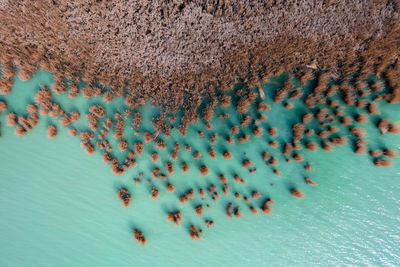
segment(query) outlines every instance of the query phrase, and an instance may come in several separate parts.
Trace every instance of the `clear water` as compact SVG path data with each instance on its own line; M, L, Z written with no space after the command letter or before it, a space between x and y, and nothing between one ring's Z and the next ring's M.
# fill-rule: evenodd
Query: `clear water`
M203 156L197 164L188 153L183 152L181 159L192 163L190 172L184 175L178 169L170 180L176 187L177 193L166 193L161 181L156 181L161 193L159 200L149 199L150 186L146 183L134 185L132 178L142 171L148 176L148 171L154 164L147 158L155 147L147 147L137 167L120 176L113 175L109 167L103 163L99 151L89 157L81 148L79 138L69 136L66 129L60 129L56 139L46 138L46 124L57 122L52 118L44 117L36 128L23 137L15 136L12 128L5 126L4 113L0 117L1 124L0 153L0 266L292 266L400 266L400 160L396 158L393 167L383 168L374 167L368 155L354 155L350 146L336 147L334 152L308 152L306 156L313 163L314 171L309 175L319 186L306 186L303 180L305 174L301 164L281 164L282 178L274 177L270 169L259 167L256 175L250 176L233 160L228 164L220 154L215 162ZM231 185L236 191L246 194L252 187L276 200L271 215L260 214L254 215L239 202L243 215L241 219L226 217L223 205L234 199L227 198L215 204L210 200L202 220L192 211L197 201L178 206L177 195L192 187L196 188L211 183L220 171L228 173L233 171L249 178L246 187ZM40 73L28 82L16 81L11 95L4 97L16 112L22 114L26 104L32 102L33 90L40 83L51 83L51 75ZM297 105L294 110L284 111L274 107L268 115L268 122L281 129L280 139L284 140L289 131L290 112L297 113L301 107ZM256 158L266 146L263 138L230 148L236 160L244 158L243 149L249 158ZM400 137L389 134L382 139L372 124L367 127L370 143L377 147L387 146L400 148ZM56 96L68 111L75 109L85 113L91 103L81 97L72 103L64 96ZM195 135L201 124L194 124L185 140L204 155L209 148ZM133 201L128 209L123 208L115 193L122 184L132 192ZM166 220L166 213L177 208L183 211L183 223L179 228ZM400 106L381 104L381 111L392 120L400 120ZM148 241L144 248L131 239L134 226L140 228L145 234ZM188 227L192 224L203 227L204 233L200 241L192 241L188 235ZM200 177L194 167L204 161L212 172L207 178ZM287 189L293 186L300 188L307 196L300 200L291 197ZM213 219L217 225L213 228L205 228L201 221L206 218ZM155 111L148 105L144 117L153 115ZM162 150L160 157L167 160L169 154ZM85 124L81 120L75 125L83 130ZM179 141L179 134L173 133L171 139ZM143 127L150 127L150 122L145 120ZM225 125L215 123L215 130ZM226 145L219 143L219 151ZM260 167L261 161L254 164Z

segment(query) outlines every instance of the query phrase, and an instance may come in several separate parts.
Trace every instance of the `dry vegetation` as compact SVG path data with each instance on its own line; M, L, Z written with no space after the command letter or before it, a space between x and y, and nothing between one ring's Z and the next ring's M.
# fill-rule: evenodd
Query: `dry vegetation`
M287 69L306 79L313 76L304 67L308 65L311 69L326 69L340 75L350 72L354 69L353 63L361 63L365 69L388 62L398 55L400 35L399 20L399 1L271 1L218 1L214 0L200 1L187 0L167 1L93 1L85 0L76 2L43 0L35 1L5 1L0 9L0 43L1 61L8 66L13 64L19 67L19 76L25 80L30 78L37 68L41 67L57 74L53 90L57 93L65 92L64 75L76 85L81 73L88 84L81 92L88 97L103 94L107 100L124 94L124 88L130 92L125 96L126 103L133 107L142 105L148 98L169 110L176 110L182 105L189 114L198 104L202 94L214 95L212 84L228 90L238 80L253 86L260 80L264 80L270 75ZM103 92L94 86L96 79L103 85L112 84L113 92ZM246 111L247 102L244 97L240 103L241 110ZM78 92L74 85L69 96L74 97ZM212 115L207 108L205 119L209 119ZM229 105L229 99L221 98L224 104ZM6 76L12 75L12 69L8 69ZM327 80L321 79L321 89ZM7 92L7 78L3 90ZM188 114L188 120L192 120L192 115Z
M134 183L147 182L150 198L163 202L163 193L176 194L180 204L191 203L195 214L203 216L206 227L214 226L214 221L206 219L211 201L215 203L226 194L232 200L223 208L229 218L240 218L246 214L245 208L255 215L260 211L270 215L274 202L263 189L235 191L252 183L247 174L255 174L258 169L267 168L271 175L281 176L286 173L283 164L293 162L308 171L312 170L307 151L332 151L338 146L353 144L354 153L368 155L377 167L391 167L398 152L393 148L372 148L367 141L367 132L361 125L372 121L381 135L400 134L400 123L388 119L379 101L395 104L400 103L400 66L397 58L400 52L399 1L300 1L295 4L291 1L199 1L187 0L165 1L81 1L74 3L42 0L36 1L0 2L0 55L2 75L0 82L0 94L9 95L15 74L27 81L39 67L55 73L51 89L43 85L35 94L34 103L26 106L27 115L17 115L6 100L0 100L0 115L5 114L7 126L13 126L16 134L23 136L37 125L40 115L48 115L60 120L61 126L68 128L71 135L81 139L81 145L89 155L99 150L103 160L117 176L137 165L136 161L149 159L154 166L133 178ZM81 93L86 97L102 96L108 105L90 104L87 114L66 111L53 100L53 95L66 93L72 98ZM169 178L189 172L189 176L198 175L211 184L206 187L181 190ZM297 113L287 120L290 132L274 127L275 116L269 122L269 111L278 104ZM148 118L137 108L150 99L161 107L160 116L151 119L155 130L147 128ZM269 96L259 84L284 71L290 75ZM227 160L242 172L221 174L207 163L207 158L217 161ZM188 143L185 137L190 122L199 121L206 127L197 130L196 143ZM265 146L255 159L255 153L239 154L236 146L245 148L255 139ZM126 208L130 206L132 196L125 187L116 194ZM113 99L122 95L127 105L115 111L108 108ZM179 226L184 213L167 211L167 219ZM228 94L215 90L215 85L227 91L238 81L249 85ZM188 235L195 240L201 239L202 229L191 224ZM316 83L308 91L294 85L292 79L298 79L303 86L312 79ZM301 186L287 190L294 198L305 198ZM146 238L139 229L132 232L136 241L145 246ZM50 138L56 137L60 127L50 124L46 131ZM81 118L87 120L89 128L83 130L73 124ZM315 182L307 176L301 182L315 187ZM357 108L357 114L346 114L346 107ZM368 74L375 74L379 81L367 81ZM77 87L81 78L88 83L83 89ZM183 162L182 154L192 157L194 161ZM184 117L179 111L169 115L167 111L177 111L182 106L184 110ZM183 135L176 139L169 131L176 131ZM121 153L126 156L121 162L115 153ZM300 98L298 107L292 103ZM113 90L103 88L110 84ZM239 121L230 120L237 115ZM202 201L197 203L196 193ZM338 84L328 84L332 79ZM199 149L204 144L207 150Z

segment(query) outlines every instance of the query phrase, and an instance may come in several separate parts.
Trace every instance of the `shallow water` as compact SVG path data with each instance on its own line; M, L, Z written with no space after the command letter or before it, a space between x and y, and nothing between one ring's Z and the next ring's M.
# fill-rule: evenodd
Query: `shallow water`
M66 129L60 128L57 137L52 140L46 137L46 125L51 122L60 125L52 118L41 119L36 128L23 137L15 136L12 128L5 126L4 115L1 115L0 168L0 266L212 266L327 266L400 266L400 160L396 158L393 167L383 168L374 167L369 156L353 154L350 146L336 147L334 152L306 152L308 160L312 161L314 169L310 176L319 186L306 186L303 180L305 173L300 163L281 163L282 178L274 176L269 168L258 168L256 175L246 174L238 163L224 161L219 153L215 162L204 156L197 162L187 153L183 152L181 159L196 165L205 162L212 173L206 178L200 177L193 167L185 176L178 169L170 180L175 185L177 193L168 193L160 186L160 200L150 200L148 183L134 184L132 178L142 171L149 177L149 170L154 164L147 157L155 147L146 147L137 167L120 176L113 175L107 165L103 163L99 152L89 156L81 148L79 138L69 136ZM243 218L227 218L223 205L234 199L228 197L215 204L209 199L210 208L205 210L203 219L193 213L196 198L190 203L178 206L177 195L192 187L207 185L220 171L227 173L237 172L249 178L245 188L232 184L231 188L243 194L254 188L276 200L271 215L260 214L254 215L241 203ZM16 112L23 113L25 105L32 102L33 90L40 83L51 83L51 75L40 73L30 82L16 81L12 93L5 98ZM280 129L279 141L288 139L290 112L295 113L302 109L300 105L289 111L273 106L267 123ZM257 158L266 145L265 140L254 138L251 142L230 148L234 155L234 159ZM370 143L378 148L384 146L400 148L400 136L388 134L382 139L372 124L367 127ZM55 96L57 100L69 111L76 109L83 114L91 102L81 97L71 103L66 96ZM208 148L196 134L201 124L193 124L185 141L205 155ZM125 210L116 196L117 189L122 185L127 187L134 197L131 206ZM166 213L177 208L183 211L183 223L179 228L166 220ZM394 121L400 119L399 106L381 104L381 112ZM200 241L191 241L188 235L188 227L192 224L203 227L204 233ZM146 234L147 244L143 247L132 240L132 230L135 226ZM306 194L306 199L294 199L287 190L294 185ZM207 218L215 220L215 228L205 228L201 221ZM143 116L152 117L155 111L148 105ZM223 122L214 122L214 129L224 128ZM151 122L144 118L143 128L150 128ZM171 140L180 140L179 134L172 132ZM159 157L166 160L169 154L162 150ZM217 150L222 151L226 145L217 142ZM76 127L85 128L84 121L78 121ZM158 186L166 183L156 180ZM168 148L175 143L168 141ZM232 113L230 120L236 120ZM254 165L261 166L261 160Z

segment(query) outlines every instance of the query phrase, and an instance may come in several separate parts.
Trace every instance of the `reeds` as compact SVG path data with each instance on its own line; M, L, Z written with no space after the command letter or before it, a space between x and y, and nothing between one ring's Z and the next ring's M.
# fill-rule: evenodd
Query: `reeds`
M234 216L238 218L241 218L242 217L239 207L236 207L233 212Z
M396 158L397 157L397 153L395 149L385 149L384 151L383 149L383 154L388 157L392 158Z
M127 208L129 207L131 200L131 195L127 189L126 188L122 188L118 191L117 196L117 198L122 200L123 202L124 207Z
M14 81L12 78L5 78L0 80L0 94L5 95L9 95L11 92Z
M104 152L102 156L103 162L105 163L109 163L112 159L112 157L109 153L105 152Z
M284 106L286 109L291 109L295 106L291 103L285 103Z
M193 189L191 189L189 190L185 193L179 197L179 202L183 204L184 203L188 202L192 197L193 199L194 193Z
M136 129L141 124L142 118L141 114L138 112L137 111L134 115L134 118L132 124L132 129Z
M96 131L98 128L98 118L93 114L90 113L86 115L87 120L89 125L89 127L92 131Z
M154 178L156 179L159 178L161 171L159 168L154 168L152 172L153 179Z
M349 117L342 117L340 120L340 121L342 125L346 125L347 126L352 125L352 118L348 116Z
M139 155L140 157L143 151L143 143L141 142L136 142L135 145L134 143L135 153Z
M179 143L175 143L174 148L175 151L178 152L180 151L180 144Z
M294 160L299 162L304 160L304 158L302 154L294 154L293 157Z
M220 102L222 107L227 107L231 105L231 97L227 95L223 95L221 98Z
M59 75L55 75L54 77L54 81L51 88L54 93L58 94L62 94L66 92L66 85L64 81L63 76Z
M316 143L311 142L307 142L306 144L306 148L311 151L314 152L318 149L318 147Z
M308 114L304 114L302 117L302 123L305 124L310 123L314 116L313 113L306 113Z
M77 134L77 130L75 129L71 129L67 132L72 136L76 136Z
M304 136L305 126L303 124L299 123L295 124L294 124L292 128L293 132L293 137L296 138L302 138Z
M205 225L209 228L215 226L215 222L211 220L205 220Z
M237 174L234 175L234 180L235 182L245 184L246 182L242 177Z
M207 104L209 105L206 105L202 112L203 119L208 122L209 120L210 122L212 118L214 113L213 110L213 105L211 104Z
M225 151L223 154L223 158L227 160L232 159L232 153L229 151Z
M71 50L68 44L63 46L63 38L56 39L60 44L44 40L46 47L53 47L51 56L41 50L42 55L30 50L34 47L43 47L35 44L34 38L28 38L32 44L26 45L24 39L20 37L21 32L15 31L21 44L8 39L11 34L3 34L6 38L3 45L21 46L20 51L13 52L8 49L0 57L6 59L3 70L4 77L0 84L1 92L9 92L15 72L13 62L20 68L19 74L23 79L31 77L32 71L40 65L56 73L51 91L44 87L36 93L35 100L41 114L47 114L54 117L61 116L61 126L69 126L80 117L80 113L67 113L56 103L52 103L52 93L61 94L66 93L66 81L70 79L69 97L75 97L79 92L77 85L82 79L87 85L81 92L87 97L99 96L103 91L96 85L109 85L113 89L103 93L104 100L110 102L116 97L122 97L129 109L123 108L122 113L116 113L114 117L115 128L114 135L120 150L124 152L128 149L128 143L124 138L124 126L134 109L144 105L149 98L157 106L162 108L160 117L153 121L157 133L144 132L143 137L145 144L156 140L157 149L166 149L166 142L158 139L158 134L163 132L167 139L172 125L176 123L175 115L182 108L185 112L181 125L174 125L184 137L191 122L199 120L196 113L203 104L203 96L208 97L201 114L208 130L212 129L213 109L218 102L224 107L231 105L231 97L224 92L219 92L220 88L229 89L238 81L246 85L237 91L238 100L236 108L242 119L239 125L232 126L231 131L233 136L225 136L225 141L229 144L233 144L236 137L242 143L250 140L250 135L242 132L251 129L254 136L262 135L264 129L259 125L268 118L263 113L271 108L264 102L255 102L258 94L248 88L261 78L265 81L269 74L278 74L283 71L293 72L303 83L317 75L317 83L311 94L301 88L294 88L290 77L280 89L275 92L274 102L284 102L286 108L294 107L284 99L295 99L305 94L302 99L309 108L316 108L299 118L301 122L293 125L293 140L289 139L281 150L288 163L292 159L303 162L302 143L308 150L315 151L320 144L303 139L304 135L316 137L315 133L324 140L319 140L324 150L331 151L334 145L346 145L349 139L332 134L340 130L333 126L336 122L335 114L343 125L349 126L354 123L352 117L344 116L346 106L339 106L339 101L329 99L339 93L347 105L354 105L359 108L365 108L372 115L380 115L378 103L375 101L380 99L392 103L400 103L400 94L398 74L395 58L398 46L396 41L398 36L383 27L383 35L368 37L368 46L362 46L364 37L353 37L353 32L363 33L359 23L350 27L346 24L341 29L347 34L346 40L336 40L334 35L329 35L327 44L321 43L314 38L290 37L290 34L281 36L270 42L248 42L248 45L237 47L233 54L218 56L220 50L214 50L210 47L211 58L214 58L212 71L198 73L199 69L193 68L191 61L186 61L184 69L193 69L193 73L179 72L171 62L159 62L166 57L153 56L149 58L155 61L149 63L148 58L142 58L144 62L136 60L139 69L124 65L125 59L120 59L119 54L123 55L127 53L107 54L114 59L105 61L101 52L98 61L89 60L92 51L80 43L78 51ZM99 119L106 115L106 109L100 105L92 105L86 115L91 131L81 133L82 144L87 153L94 153L95 149L101 149L104 162L109 162L114 173L121 174L136 163L133 151L129 152L124 164L119 164L118 160L111 155L112 148L105 138L114 125L111 117L103 124L104 128L97 132ZM263 6L243 6L240 13L223 3L216 7L212 4L200 4L199 8L215 17L220 17L224 20L232 21L263 17L264 11ZM36 110L31 106L28 118L11 113L7 115L7 124L16 125L15 132L22 135L34 127L39 118ZM371 152L376 166L389 166L392 162L383 158L387 157L396 157L396 150L386 149L380 152ZM386 119L381 118L377 124L381 133L400 133L400 127ZM166 163L167 175L173 175L175 163L178 159L179 143L170 154L170 161ZM366 87L367 71L374 69L383 81L370 85L373 95ZM279 162L278 157L265 152L262 156L268 166L277 166ZM366 153L369 147L365 140L356 140L355 145L355 153ZM180 11L167 4L167 13L163 7L162 11L167 17L166 21L175 21L168 16L182 15ZM390 5L384 5L378 9L380 14L389 11L389 18L394 13L393 18L384 20L397 22L397 10L387 9ZM382 24L369 23L375 17L369 16L362 21L371 32L378 32L374 26ZM222 173L219 177L224 194L228 194L229 188L227 178ZM141 125L142 115L137 111L133 117L132 128L136 129ZM364 138L364 131L357 127L347 127L356 138ZM160 14L160 9L149 3L149 9L139 14ZM154 168L152 173L154 178L168 179L159 168ZM241 163L251 174L257 170L252 167L251 161L246 159ZM365 123L368 119L369 114L359 114L354 118L357 123ZM141 156L144 146L142 142L136 142L134 146L136 155ZM337 67L338 58L342 60L338 76L334 78L330 67ZM357 55L347 55L347 59L340 56L344 51L348 51L358 46ZM230 215L241 216L241 210L230 203ZM21 58L28 51L37 63L25 62ZM209 194L214 202L219 196L215 188L210 186ZM270 7L274 10L283 8L285 14L293 14L286 11L286 5L277 3ZM396 44L391 49L380 46L381 40L388 40L390 44ZM49 16L34 16L41 21L34 25L53 25L52 21L44 23L40 20ZM270 127L268 133L273 137L278 136L278 128ZM209 168L204 164L199 170L202 175L209 175ZM164 63L170 67L174 67L168 75L161 69ZM335 10L347 11L346 6L335 2ZM279 147L278 140L263 140L273 147ZM83 4L92 17L97 13L91 6ZM210 158L215 159L217 152L210 146L208 152ZM311 128L310 122L315 118L321 124L316 128ZM268 214L271 209L266 201L261 209ZM246 182L243 178L236 174L233 181L240 183ZM193 196L193 190L185 194L182 199L186 201ZM209 140L211 145L216 143L217 134L213 133ZM223 154L224 159L232 159L232 153L226 150ZM197 2L185 7L186 13L190 14L192 6L198 6ZM7 104L0 100L0 111L7 110ZM189 166L184 161L181 165L183 172L188 172ZM303 196L296 188L290 191L296 197ZM104 3L98 3L99 10L105 10L104 16L108 17L107 8L101 8ZM322 46L326 47L322 56L315 53ZM169 182L166 186L166 191L173 192L174 188ZM331 78L337 82L341 82L340 86L328 84ZM154 162L159 158L157 151L150 156ZM151 196L158 197L158 189L153 187ZM253 105L257 107L257 121L253 117ZM202 155L197 150L192 157L198 160ZM68 30L72 22L67 19L63 24ZM209 67L206 62L202 62L202 69L206 71ZM79 132L74 128L69 131L74 137ZM199 131L198 134L201 138L210 133ZM310 178L304 178L306 183L314 185ZM352 75L360 68L364 71L360 74ZM276 176L281 174L278 170L271 168ZM61 6L68 9L61 1L54 8ZM59 31L51 31L51 35L56 37ZM209 31L213 35L220 32L213 29ZM162 34L169 33L169 24ZM87 42L89 47L94 46L96 42ZM63 54L58 54L58 47L62 47ZM249 204L248 196L243 196L244 201ZM35 7L36 2L25 7L27 8ZM257 209L251 206L251 212L256 213ZM121 27L118 28L125 30L134 26ZM141 42L149 38L135 38ZM185 149L190 152L191 147L186 144ZM48 134L54 137L58 131L55 127L55 133ZM252 197L256 199L259 195L253 192ZM166 123L167 114L173 114ZM258 26L254 23L245 23L254 27ZM236 192L235 197L241 199L241 195ZM146 66L146 71L140 70L141 66ZM8 22L3 15L0 20ZM118 41L119 35L112 35ZM141 130L136 132L137 136L141 135ZM110 73L109 66L115 67ZM4 33L8 27L0 29ZM114 47L111 51L120 51ZM298 51L296 54L293 58L293 51ZM227 53L225 45L222 50ZM328 101L329 107L323 105ZM81 49L88 54L80 53ZM182 21L188 18L182 16ZM364 55L364 50L370 51ZM271 61L265 61L270 56ZM258 92L263 92L260 86ZM250 109L252 114L246 114ZM188 58L182 56L183 61ZM118 74L126 77L114 76ZM368 103L371 98L376 99ZM253 17L252 12L258 15ZM12 25L10 22L3 25ZM199 58L194 55L195 61ZM231 47L229 42L226 47ZM266 73L266 68L271 73ZM151 72L151 77L146 75ZM79 11L82 7L76 7ZM394 39L382 39L390 37ZM226 114L221 117L227 118ZM151 31L149 37L153 36Z
M185 162L184 162L181 164L182 172L185 173L189 170L189 167L187 163Z
M201 153L199 151L195 151L197 152L193 153L193 159L199 159L201 157Z
M380 131L381 134L385 134L389 129L390 121L386 119L381 119L377 122L377 126Z
M367 142L364 140L357 140L355 145L356 147L354 152L357 154L365 154L367 152L368 148L366 145L367 145Z
M123 132L125 124L125 123L122 119L118 119L115 126L114 132L114 136L116 139L120 139L122 138L124 134ZM120 115L119 112L118 114Z
M256 136L261 136L263 133L263 129L259 127L254 127L253 130L253 135Z
M314 186L318 185L312 180L310 179L312 178L305 177L304 179L306 183L306 184Z
M211 159L215 159L216 158L216 154L215 150L210 147L209 150L209 155Z
M251 213L256 214L258 213L257 209L252 206L249 207L249 208L251 212Z
M273 140L269 142L269 146L275 148L279 147L279 143L275 140Z
M204 209L203 205L200 205L196 206L194 210L195 210L195 212L198 216L202 216L203 214Z
M265 200L261 208L262 211L266 214L270 214L272 212L272 208L270 206L274 204L274 201L271 199L269 198Z
M19 136L24 136L26 134L27 130L23 127L19 125L18 124L15 128L14 133Z
M236 199L236 200L240 200L242 196L241 195L241 194L237 192L236 191L234 195Z
M171 160L176 161L178 158L178 152L176 151L172 151L170 156Z
M73 122L77 121L80 117L80 113L75 111L76 112L71 112L70 114L70 118L71 122Z
M55 138L57 134L57 128L53 125L49 125L47 129L47 134L49 138Z
M151 156L151 158L153 162L157 162L157 161L159 157L158 153L155 152L155 154L154 152Z
M125 140L121 140L119 143L119 148L121 152L124 152L128 147L128 142Z
M279 176L283 175L282 174L279 170L275 169L273 171L274 175Z
M269 133L271 137L276 137L278 134L278 129L274 127L270 127L269 129Z
M210 144L215 144L217 139L217 135L215 133L211 135L209 140Z
M157 200L159 196L159 192L157 188L157 187L154 186L151 191L150 197L155 200Z
M70 88L68 92L69 94L69 98L75 98L79 93L79 89L76 83L72 82L70 84Z
M232 217L233 208L233 204L232 203L228 203L228 204L225 209L226 214L228 217Z
M138 243L143 245L144 247L146 244L146 239L144 235L140 230L136 229L135 228L133 232L134 238Z
M6 124L9 126L13 126L17 124L18 122L18 115L14 113L11 112L6 115Z
M267 116L263 114L259 114L257 117L257 120L264 122L266 122L268 118Z
M327 131L323 130L325 131L320 131L318 134L319 137L325 139L329 137L330 136L330 132L328 131Z
M182 222L183 218L182 220L182 215L180 211L176 211L178 212L170 213L169 212L167 219L168 221L172 221L175 225L179 225Z
M104 107L103 107L99 105L93 105L89 108L89 112L94 114L95 116L99 118L103 118L105 114L105 110Z
M396 123L389 123L388 127L388 131L391 133L396 134L400 134L400 129L399 122L394 122Z
M81 144L83 144L85 152L88 154L93 154L95 150L95 147L93 145L88 142L84 142Z
M373 103L370 103L367 107L368 112L373 115L380 115L380 112L378 104L375 102L371 102Z
M189 233L189 235L192 240L196 240L200 239L200 236L201 230L198 230L195 226L191 225Z
M250 136L248 134L244 134L242 135L238 138L238 139L240 143L242 143L246 142L250 140Z
M352 127L351 129L350 127L350 132L355 136L359 138L361 138L365 137L366 133L364 129L362 128Z
M166 164L166 168L169 175L172 175L174 171L174 166L171 162L167 162Z
M94 133L89 131L85 131L87 132L81 132L80 136L80 140L81 139L84 141L88 141L93 139L94 137Z
M206 176L209 174L209 170L207 166L206 165L202 165L204 166L201 166L199 170L201 175Z
M253 162L249 160L245 159L247 160L243 160L242 163L242 167L244 168L248 168L252 166L253 166Z
M157 148L161 149L165 149L166 148L166 144L165 141L161 140L158 140L156 143Z
M174 192L175 190L174 186L172 184L168 183L166 186L166 191L169 192Z
M251 193L253 199L257 199L261 197L261 194L259 192L255 191L253 191L252 194Z
M244 116L243 116L240 122L240 126L243 127L247 126L252 120L251 116L247 115L246 115Z
M376 159L374 162L375 166L380 167L390 167L392 165L392 161L383 159Z
M232 133L233 134L238 134L239 132L239 127L235 125L236 126L232 126L230 130Z
M225 175L224 174L220 174L219 179L220 182L225 184L226 182L227 184L227 179Z
M0 100L0 112L3 111L5 111L6 110L8 106L6 101L2 100L1 102Z
M298 199L304 198L304 194L298 189L291 189L290 191L292 196L296 198L300 198Z
M347 144L348 138L346 137L337 137L335 138L330 138L330 142L335 145L338 145L339 146Z
M269 106L264 102L259 102L257 106L257 110L260 111L267 111L271 109L270 106Z

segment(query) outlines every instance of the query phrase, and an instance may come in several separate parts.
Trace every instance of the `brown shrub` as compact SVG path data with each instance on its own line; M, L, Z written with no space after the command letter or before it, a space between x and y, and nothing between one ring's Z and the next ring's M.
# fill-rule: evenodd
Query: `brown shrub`
M382 167L390 167L392 165L392 161L383 159L376 159L374 162L375 166Z
M7 108L7 102L3 100L1 101L0 102L0 112L3 111L5 111Z
M296 197L297 198L304 198L304 194L298 189L291 189L291 192L292 196Z
M138 243L143 245L144 247L146 243L146 239L143 233L137 229L133 229L135 230L133 232L134 238Z
M373 115L379 115L380 113L379 107L377 103L373 102L369 104L367 108L368 112Z
M47 129L47 134L49 138L54 138L57 134L57 128L55 126L51 125L49 125Z
M93 113L96 117L100 118L104 117L105 113L105 111L104 107L103 107L99 105L93 105L89 108L89 112Z
M204 165L200 167L200 171L199 169L201 175L206 176L209 174L209 170L207 166L205 165Z

